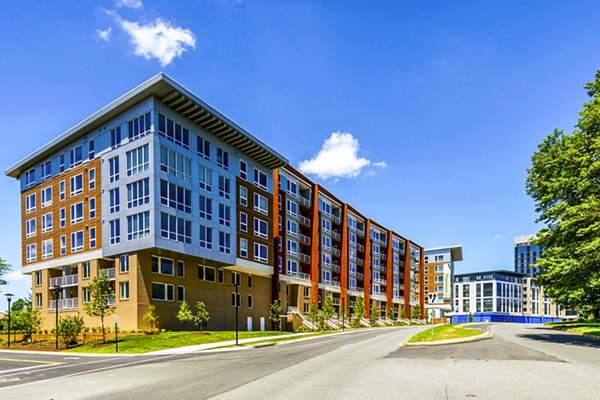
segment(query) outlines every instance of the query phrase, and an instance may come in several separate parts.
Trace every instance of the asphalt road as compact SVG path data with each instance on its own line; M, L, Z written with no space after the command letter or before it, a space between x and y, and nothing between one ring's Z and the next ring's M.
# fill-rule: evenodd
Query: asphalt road
M151 356L139 357L66 360L48 359L41 361L64 362L27 370L0 373L0 384L10 386L0 389L0 399L157 399L161 398L194 399L362 399L369 398L392 399L600 399L600 340L562 333L530 325L498 324L491 326L494 338L472 343L430 347L400 347L401 342L423 328L388 328L356 332L257 349L164 356L153 360ZM0 353L0 358L10 358L4 353ZM18 364L18 368L27 368L26 364ZM0 360L0 370L6 365Z

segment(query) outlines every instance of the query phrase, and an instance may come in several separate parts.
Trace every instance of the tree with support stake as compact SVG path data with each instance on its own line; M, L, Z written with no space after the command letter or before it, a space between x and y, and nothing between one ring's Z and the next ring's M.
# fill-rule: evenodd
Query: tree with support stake
M281 325L280 316L282 309L281 305L281 301L277 298L270 306L269 314L269 318L272 322L275 328L281 331Z
M106 272L102 270L99 275L93 278L88 286L88 288L90 295L90 301L84 304L84 310L89 316L96 317L100 317L103 343L106 343L105 330L105 317L113 313L115 309L109 305L109 299L114 296L114 291L111 286L111 282Z

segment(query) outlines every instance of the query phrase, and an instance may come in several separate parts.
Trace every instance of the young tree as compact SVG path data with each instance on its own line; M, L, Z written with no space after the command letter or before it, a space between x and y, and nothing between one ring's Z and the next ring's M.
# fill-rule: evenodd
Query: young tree
M324 319L324 320L328 320L332 318L334 316L335 312L335 308L333 304L333 298L332 294L330 294L325 297L322 308L322 315Z
M11 265L7 263L7 261L2 258L0 258L0 285L7 285L7 281L2 278L4 275L8 273L11 269Z
M373 302L372 308L370 314L370 321L372 326L376 326L375 325L380 317L380 311L378 307L377 309L375 302Z
M405 310L403 306L401 306L400 318L402 319L406 319L406 314Z
M575 130L569 135L557 129L542 141L532 158L532 165L528 172L526 188L528 193L535 201L536 211L539 215L537 221L546 224L537 235L535 243L544 249L538 260L538 265L541 269L540 283L544 286L547 294L564 307L569 308L578 308L594 313L595 317L600 317L600 224L600 187L598 183L600 179L600 71L597 71L595 81L584 85L590 99L584 106Z
M387 311L387 317L388 319L393 320L395 316L394 308L393 307L389 307Z
M357 318L361 318L365 317L365 314L366 310L364 301L362 296L359 295L356 300L355 302L354 309L354 317Z
M199 327L201 333L203 329L203 327L209 320L211 318L209 317L209 313L206 308L205 303L201 301L197 301L196 306L196 312L194 315L194 324Z
M276 330L278 327L281 331L280 316L282 311L281 302L279 299L273 302L270 306L269 314L269 318L272 322Z
M194 320L194 316L186 301L182 301L180 305L178 312L176 315L177 319L184 324L186 324L193 321Z
M311 323L316 327L318 322L320 318L320 311L316 302L312 301L310 305L309 311L307 315L308 318Z
M151 332L154 332L154 327L158 324L159 316L156 311L156 309L155 305L151 304L146 312L142 317L144 321L150 324L151 328Z
M110 297L114 297L114 290L112 289L110 279L105 271L101 271L98 276L95 276L90 282L88 286L90 297L90 301L84 304L84 310L89 316L101 318L101 324L103 343L106 343L105 334L104 318L114 312L114 308L108 304Z
M412 319L420 319L421 317L421 310L419 305L414 305L416 306L412 307L411 314Z
M33 333L39 329L42 322L42 318L40 310L32 307L32 303L29 299L24 302L24 307L19 307L19 309L15 310L11 306L11 324L14 324L14 329L26 332L31 342L33 339Z

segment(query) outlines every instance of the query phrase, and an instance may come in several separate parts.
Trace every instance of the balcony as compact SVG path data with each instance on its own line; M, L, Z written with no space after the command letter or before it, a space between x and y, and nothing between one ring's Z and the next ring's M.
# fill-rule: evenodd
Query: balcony
M341 255L341 251L337 248L333 247L335 248L331 248L333 249L331 250L333 255L337 257L340 257Z
M333 305L335 306L339 306L340 304L340 299L338 298L333 298Z
M107 304L110 306L115 306L116 304L116 299L114 293L112 296L111 294L108 298Z
M307 236L303 234L298 234L299 240L300 243L306 245L310 246L311 245L311 241L310 237Z
M310 264L311 262L311 256L307 255L303 253L299 253L300 262L307 263L305 264Z
M334 240L339 241L341 240L341 236L338 232L334 231L332 232L332 236Z
M311 220L308 218L301 215L300 214L299 219L300 225L310 228L311 226Z
M115 278L115 268L108 268L100 270L100 272L104 271L110 280L114 280Z
M361 244L357 244L357 250L362 253L363 252L365 251L365 247Z
M364 289L360 287L351 287L350 286L349 291L352 291L360 293L364 293Z
M387 272L387 268L385 266L381 266L383 267L380 267L380 271L383 273L386 273Z
M299 279L310 282L311 280L311 276L312 275L300 272L298 274L298 279Z
M332 263L332 270L337 273L340 273L341 269L342 268L338 265L334 263L333 265Z
M387 255L385 253L381 253L380 256L381 260L385 261L386 259L387 261Z
M364 238L365 236L365 231L361 229L358 229L357 231L358 237Z
M332 281L328 284L334 287L339 288L340 286L340 282L336 281Z
M364 280L364 274L362 273L357 273L357 279L360 280Z
M306 208L310 208L311 206L311 202L310 200L303 197L304 196L300 196L298 197L300 205L306 207Z
M365 263L364 260L360 259L357 259L357 265L362 266L364 266Z
M50 286L53 287L59 286L60 287L77 286L78 284L78 274L72 274L74 275L69 275L52 278L51 278L50 282Z
M333 215L332 214L332 219L333 223L337 224L338 226L341 222L341 218L339 216Z
M78 307L78 298L66 298L64 299L59 299L58 302L58 308L59 310L66 309L77 309ZM50 303L50 310L56 310L56 300L51 300Z

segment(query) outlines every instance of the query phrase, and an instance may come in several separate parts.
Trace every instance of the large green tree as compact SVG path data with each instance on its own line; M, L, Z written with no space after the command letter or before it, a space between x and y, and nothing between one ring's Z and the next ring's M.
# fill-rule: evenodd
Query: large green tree
M0 285L7 285L7 281L1 278L11 270L11 266L7 263L7 261L2 258L0 258Z
M556 130L545 138L532 157L532 167L528 170L527 193L535 200L536 210L539 214L538 221L545 225L538 234L536 241L544 250L538 262L542 272L540 279L548 294L560 304L570 308L577 307L584 313L593 312L597 318L600 310L600 70L596 75L596 80L584 86L591 98L584 106L577 124L573 132L569 134Z

